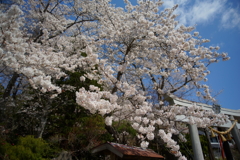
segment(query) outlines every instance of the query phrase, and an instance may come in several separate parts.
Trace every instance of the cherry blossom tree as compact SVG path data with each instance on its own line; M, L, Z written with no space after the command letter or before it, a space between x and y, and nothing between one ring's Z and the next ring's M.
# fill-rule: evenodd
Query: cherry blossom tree
M191 124L196 124L200 127L206 127L215 123L222 124L226 121L226 117L222 115L216 115L211 111L204 111L195 105L189 108L182 106L168 106L165 102L170 97L186 88L193 87L197 90L197 96L214 101L209 91L209 87L201 82L207 81L206 76L211 72L206 68L211 64L221 60L229 60L226 53L219 54L217 51L220 47L203 47L203 43L210 42L206 39L200 39L197 32L193 32L194 27L188 27L178 24L173 13L177 6L171 9L159 10L163 2L159 1L138 1L138 5L134 6L127 0L125 10L121 8L106 10L106 14L100 18L100 30L98 31L96 41L92 42L94 46L97 46L101 59L104 63L99 63L99 69L104 77L104 81L109 91L101 91L97 88L93 86L92 91L86 91L83 87L77 94L77 103L90 109L92 113L98 112L106 117L106 124L110 126L113 121L120 121L127 118L132 123L132 127L139 132L139 136L142 140L141 147L148 147L148 140L153 140L156 135L161 137L170 149L174 152L176 156L183 158L175 141L171 139L173 134L180 134L187 129L186 122L177 119L178 115L185 115L185 120ZM158 101L154 104L148 93L149 89L156 92ZM159 129L159 133L154 132Z
M1 7L0 32L0 64L18 75L23 75L32 87L44 93L50 92L52 99L62 92L62 86L55 85L56 80L68 76L66 72L84 71L86 73L80 77L80 81L91 80L97 80L103 89L91 84L88 88L82 87L76 93L76 102L93 114L97 113L105 117L106 128L109 132L113 132L112 121L127 120L138 133L138 137L142 141L141 146L145 148L154 137L159 136L176 156L185 159L179 151L179 147L172 137L174 133L184 140L182 133L187 131L187 123L195 124L199 127L205 127L215 124L219 125L226 122L227 117L221 114L215 114L211 111L205 111L195 105L191 107L177 106L166 103L171 96L189 88L195 87L197 96L214 101L209 91L209 87L203 83L210 72L207 67L221 59L228 60L227 53L217 53L218 47L204 47L202 44L210 41L198 37L199 33L193 31L195 27L188 27L178 24L176 17L173 13L177 7L161 9L163 2L159 0L153 1L138 1L138 5L134 6L127 0L125 8L116 8L107 0L95 0L43 1L30 0L26 1L20 1L10 6L6 10ZM154 96L148 93L153 90ZM180 115L185 117L179 120ZM157 101L152 99L157 96Z

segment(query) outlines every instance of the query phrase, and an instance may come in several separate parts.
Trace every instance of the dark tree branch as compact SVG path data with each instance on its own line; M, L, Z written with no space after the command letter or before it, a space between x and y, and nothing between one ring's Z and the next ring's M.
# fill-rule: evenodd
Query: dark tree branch
M117 75L117 79L119 82L121 78L123 74L123 73L119 71ZM111 93L113 94L114 93L117 91L117 86L115 84L114 88L113 88Z
M111 126L109 126L105 125L105 128L109 134L110 133L112 136L113 134L114 141L118 141L118 136L116 135L118 135L115 129Z
M165 77L163 76L161 76L161 80L162 78L160 87L161 91L164 87L165 81Z
M184 84L175 89L171 91L170 92L170 93L174 93L180 89L185 86L190 82L193 80L191 79L188 80L188 78L186 76Z
M124 64L126 61L126 57L129 53L131 49L133 43L135 39L133 39L127 47L124 58L123 62L119 63L122 64ZM117 81L120 81L122 77L123 73L124 72L119 71L117 75ZM116 92L118 88L117 89L116 83L113 88L111 94L112 92L112 94Z
M3 95L3 99L4 99L10 96L12 90L19 76L19 74L15 72L14 73L7 86L5 90Z
M143 83L143 79L141 77L140 79L143 90L144 91L146 91L146 89Z

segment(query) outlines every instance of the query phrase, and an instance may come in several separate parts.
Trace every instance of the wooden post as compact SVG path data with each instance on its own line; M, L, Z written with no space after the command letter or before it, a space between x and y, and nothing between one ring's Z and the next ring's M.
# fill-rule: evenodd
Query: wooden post
M237 147L237 148L240 153L240 135L237 125L235 125L231 131L231 135L232 134ZM234 118L231 114L230 119L233 120L234 120Z

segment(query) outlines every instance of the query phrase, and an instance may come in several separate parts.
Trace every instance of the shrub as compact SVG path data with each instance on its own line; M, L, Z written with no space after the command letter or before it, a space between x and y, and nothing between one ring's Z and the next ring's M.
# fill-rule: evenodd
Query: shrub
M29 135L29 136L24 137L20 137L18 141L17 145L5 145L4 149L1 150L4 151L5 151L4 158L8 160L43 160L47 159L51 157L53 153L53 151L50 147L49 144L42 139L38 138L34 138L34 137Z

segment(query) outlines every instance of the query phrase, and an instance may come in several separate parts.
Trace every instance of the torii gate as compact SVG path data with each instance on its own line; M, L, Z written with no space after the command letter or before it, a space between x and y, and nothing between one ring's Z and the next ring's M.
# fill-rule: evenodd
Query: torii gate
M233 137L239 152L240 152L240 131L239 133L240 127L240 118L240 110L235 110L223 108L221 108L221 113L228 115L232 121L222 126L215 126L218 127L224 127L229 128L233 126L232 130L231 128L231 133ZM204 160L202 149L198 133L198 130L196 125L190 125L189 123L189 133L191 138L193 149L194 156L194 160ZM203 109L208 110L212 110L213 108L213 106L201 103L198 103L175 97L176 96L172 97L165 97L171 106L172 105L179 105L189 107L193 105L194 102L197 106L201 106ZM237 124L233 125L235 121L236 123Z

